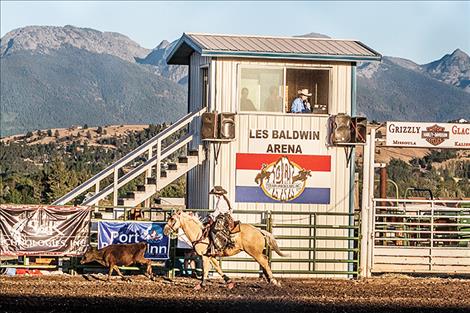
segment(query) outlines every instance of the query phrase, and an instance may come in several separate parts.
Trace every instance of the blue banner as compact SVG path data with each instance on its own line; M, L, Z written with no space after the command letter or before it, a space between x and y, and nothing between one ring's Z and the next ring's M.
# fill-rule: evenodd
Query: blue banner
M144 256L149 259L160 260L169 259L169 238L163 234L163 228L166 223L144 222L98 222L98 248L100 249L111 244L128 244L146 241L147 243L147 250Z

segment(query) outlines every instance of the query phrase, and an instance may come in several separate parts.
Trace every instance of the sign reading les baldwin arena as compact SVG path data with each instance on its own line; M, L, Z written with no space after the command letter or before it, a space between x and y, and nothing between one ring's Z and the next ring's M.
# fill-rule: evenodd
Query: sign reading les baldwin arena
M429 123L407 122L387 122L386 125L387 131L386 146L415 147L438 148L470 149L470 124L452 123Z
M57 256L70 255L80 255L84 253L88 244L89 232L90 212L88 208L82 207L40 206L38 205L0 205L0 255L53 255Z
M284 203L330 204L331 157L327 155L316 155L321 148L320 137L320 132L316 130L291 130L263 129L249 129L249 153L236 153L236 193L235 198L236 202Z

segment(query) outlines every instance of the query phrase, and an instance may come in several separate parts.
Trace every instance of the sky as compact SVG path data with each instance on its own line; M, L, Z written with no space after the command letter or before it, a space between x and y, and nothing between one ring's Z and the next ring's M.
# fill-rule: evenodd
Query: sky
M196 32L285 36L298 35L314 32L325 34L334 38L359 40L383 55L407 58L421 64L436 60L458 48L470 55L470 1L445 2L433 1L419 1L415 2L399 1L391 2L375 1L301 1L297 2L267 1L250 2L246 1L221 2L211 1L188 2L118 1L72 1L14 1L0 0L0 30L1 36L16 28L32 25L49 25L58 26L71 25L121 33L129 37L145 48L154 48L164 39L171 41L178 39L183 32Z

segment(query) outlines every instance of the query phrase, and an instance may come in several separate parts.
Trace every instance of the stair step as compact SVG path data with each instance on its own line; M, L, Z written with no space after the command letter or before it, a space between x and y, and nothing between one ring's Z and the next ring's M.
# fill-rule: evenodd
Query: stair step
M151 184L155 185L157 181L156 182L156 178L152 177L149 177L146 179L147 183L147 184Z
M125 195L121 198L126 199L134 199L135 197L135 196L134 192L127 192L126 195Z
M199 151L197 150L190 150L187 155L190 156L199 156Z
M178 157L178 163L188 163L188 157L186 156L182 156Z
M177 170L177 164L175 163L169 163L168 166L168 170Z
M137 191L146 191L146 186L144 185L137 185Z

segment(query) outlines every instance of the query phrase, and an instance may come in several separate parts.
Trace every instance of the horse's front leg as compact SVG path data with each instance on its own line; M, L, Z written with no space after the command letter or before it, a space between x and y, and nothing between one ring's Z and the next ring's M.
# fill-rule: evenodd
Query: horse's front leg
M231 289L235 287L235 283L226 275L223 272L220 266L220 264L215 257L210 257L210 261L217 272L224 280L227 285L227 289Z
M202 279L200 283L195 286L194 289L197 290L201 289L201 288L206 286L206 280L207 280L211 264L210 260L208 256L203 255L202 257L203 267Z

